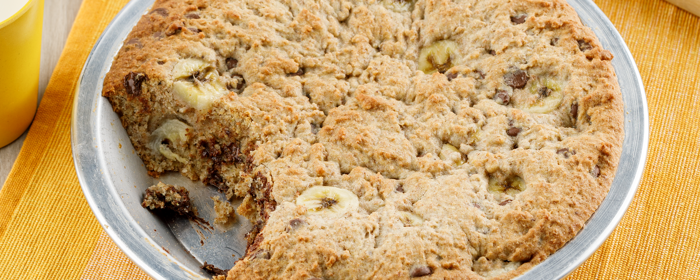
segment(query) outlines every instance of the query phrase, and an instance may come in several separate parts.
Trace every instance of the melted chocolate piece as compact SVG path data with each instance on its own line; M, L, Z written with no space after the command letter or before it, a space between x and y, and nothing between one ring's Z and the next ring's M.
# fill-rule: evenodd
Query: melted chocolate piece
M231 84L227 84L227 89L232 90L234 90L235 89L237 93L241 93L244 88L246 83L244 78L240 75L233 75L232 78L232 80L236 80L237 82L235 86L235 87Z
M557 149L556 153L565 157L565 158L569 158L571 155L575 155L576 153L576 151L575 150L571 150L567 148L563 148L558 150Z
M413 268L410 272L410 276L414 278L416 277L420 277L425 276L432 274L432 270L427 266L420 266Z
M507 91L503 90L497 90L496 94L494 96L494 101L502 105L509 105L510 101L510 96L509 96Z
M592 49L592 47L589 42L582 40L578 40L577 42L579 46L579 49L583 52L585 52L591 49Z
M127 93L127 94L137 96L141 94L142 88L142 83L147 79L146 75L142 73L130 72L124 78L123 85Z
M600 174L600 168L596 165L591 172L591 175L596 178L598 178Z
M303 68L299 67L298 71L294 73L289 74L289 75L294 76L301 76L305 74L305 72Z
M126 44L124 45L134 45L138 48L142 48L143 46L140 41L139 38L133 38L124 43Z
M504 80L505 84L514 88L520 89L524 88L529 80L529 77L527 73L523 70L515 70L515 71L508 73L504 75Z
M519 14L521 15L511 16L511 18L510 18L512 23L518 25L516 24L521 24L525 22L527 18L528 15L526 14Z
M550 41L550 45L553 46L557 45L559 40L559 38L552 38Z
M228 69L232 69L237 67L238 61L237 59L233 58L227 58L225 62Z
M448 80L449 81L450 81L456 78L457 76L458 78L458 74L455 72L449 72L451 73L447 73L446 76Z
M504 206L510 203L511 202L513 201L511 199L507 199L498 204L501 206Z
M157 14L162 16L163 17L167 17L169 14L168 10L164 8L157 8L150 11L149 14Z
M506 131L509 136L514 137L518 135L521 131L521 129L516 127L511 127Z
M405 193L405 191L403 187L403 184L400 183L397 187L396 190L401 193Z
M574 102L571 106L571 113L573 117L573 120L576 121L578 116L578 103Z
M290 223L291 228L294 229L298 228L307 224L304 220L297 218L290 220L289 225Z

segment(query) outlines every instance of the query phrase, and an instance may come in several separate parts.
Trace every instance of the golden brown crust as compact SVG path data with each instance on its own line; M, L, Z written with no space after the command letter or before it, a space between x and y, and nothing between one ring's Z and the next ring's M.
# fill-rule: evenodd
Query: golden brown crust
M151 175L173 170L245 199L236 212L254 221L247 253L228 273L228 279L389 279L419 277L434 279L508 279L523 273L566 244L583 226L607 194L618 164L623 137L623 103L609 54L564 0L422 0L403 5L388 0L284 1L207 0L196 1L158 0L127 38L105 79L103 95L109 99ZM323 190L317 186L329 187L339 195L316 210L309 205ZM176 74L185 62L202 66L184 75ZM187 92L201 93L207 86L207 99L193 99ZM442 58L431 49L451 53Z

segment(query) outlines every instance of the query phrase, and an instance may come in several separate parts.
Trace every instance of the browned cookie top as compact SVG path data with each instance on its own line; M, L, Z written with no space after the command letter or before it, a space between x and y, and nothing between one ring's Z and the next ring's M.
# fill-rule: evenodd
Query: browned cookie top
M135 148L153 177L172 170L245 199L237 211L253 221L246 256L229 271L229 279L387 279L425 277L457 279L512 278L545 259L576 235L606 195L616 171L623 137L623 103L608 51L604 50L590 29L583 26L574 10L562 0L493 0L263 1L255 0L187 1L159 0L128 37L106 77L103 92L121 118Z

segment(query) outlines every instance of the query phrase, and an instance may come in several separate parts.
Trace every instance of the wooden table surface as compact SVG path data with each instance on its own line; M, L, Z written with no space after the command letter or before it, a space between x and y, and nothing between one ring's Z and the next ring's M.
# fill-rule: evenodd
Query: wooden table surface
M41 99L62 51L74 20L76 16L82 0L45 0L42 40L40 72L39 83L39 99ZM21 137L10 144L0 149L0 187L3 185L20 150L26 135L26 131Z

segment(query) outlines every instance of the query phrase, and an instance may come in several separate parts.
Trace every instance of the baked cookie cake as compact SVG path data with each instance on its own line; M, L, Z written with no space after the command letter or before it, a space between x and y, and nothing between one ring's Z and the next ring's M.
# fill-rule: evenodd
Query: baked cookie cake
M245 255L227 272L227 279L508 279L523 273L559 249L578 233L609 191L618 163L623 139L623 103L611 62L612 58L565 0L158 0L127 37L105 78L103 94L120 118L139 156L153 177L171 170L225 192L229 199L244 198L236 212L253 222Z

